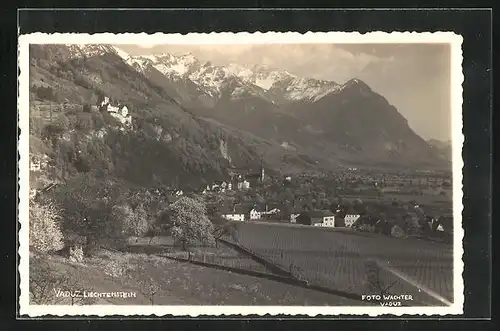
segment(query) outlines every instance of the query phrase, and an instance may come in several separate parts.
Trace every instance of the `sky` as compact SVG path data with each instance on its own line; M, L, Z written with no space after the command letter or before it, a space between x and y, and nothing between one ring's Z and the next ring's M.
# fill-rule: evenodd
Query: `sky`
M450 48L449 44L281 44L267 45L251 44L229 45L116 45L131 55L146 55L164 53L182 54L189 52L202 61L210 61L215 64L222 65L233 63L245 65L262 64L300 76L334 81L341 84L352 78L361 79L375 91L385 97L407 119L410 126L414 131L425 139L451 140L451 85Z

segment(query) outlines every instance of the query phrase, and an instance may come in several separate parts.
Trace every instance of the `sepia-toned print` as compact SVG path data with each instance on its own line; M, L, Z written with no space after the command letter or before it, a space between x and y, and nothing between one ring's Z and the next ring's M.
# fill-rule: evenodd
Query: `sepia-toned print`
M63 315L302 315L461 314L463 305L462 254L462 98L461 37L451 33L308 33L291 33L154 35L136 34L33 34L20 37L19 79L20 287L20 312L30 316Z

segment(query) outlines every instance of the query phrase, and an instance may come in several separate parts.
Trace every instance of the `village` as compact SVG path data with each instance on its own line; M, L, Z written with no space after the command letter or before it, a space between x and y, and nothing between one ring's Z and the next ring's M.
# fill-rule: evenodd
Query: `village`
M270 222L329 228L344 228L358 231L379 233L397 237L406 237L414 235L421 235L448 241L452 239L453 219L451 212L451 204L442 199L444 195L440 188L449 189L449 181L438 176L432 177L412 179L405 175L380 175L374 180L373 175L359 174L358 176L339 174L333 176L320 175L315 177L311 175L291 175L267 176L261 159L261 165L258 171L235 169L230 170L230 178L226 181L217 181L200 189L199 194L205 198L210 217L218 217L235 222ZM408 199L408 195L382 197L380 187L387 187L386 191L392 193L391 187L397 187L400 192L412 194L413 199ZM424 194L414 192L425 189L435 189L436 203ZM172 192L174 198L185 194L181 189ZM338 186L331 190L332 182L336 182ZM425 206L418 200L426 202Z

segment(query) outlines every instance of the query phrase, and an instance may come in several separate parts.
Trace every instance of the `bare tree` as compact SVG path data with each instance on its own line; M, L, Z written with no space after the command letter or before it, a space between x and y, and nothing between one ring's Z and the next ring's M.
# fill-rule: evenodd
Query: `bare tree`
M375 291L382 297L390 292L387 292L395 285L397 281L393 281L390 285L386 285L381 276L381 269L377 262L373 261L369 261L365 263L365 268L367 275L367 283L371 291Z

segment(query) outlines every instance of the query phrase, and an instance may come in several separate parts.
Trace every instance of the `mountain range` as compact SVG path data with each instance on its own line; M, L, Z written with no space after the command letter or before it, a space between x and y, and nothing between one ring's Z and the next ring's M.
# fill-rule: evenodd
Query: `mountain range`
M451 164L445 155L416 134L409 126L405 118L382 96L375 92L365 82L354 78L343 84L293 75L289 72L276 70L262 65L244 66L237 64L222 66L199 60L189 53L180 55L167 54L132 56L111 45L32 45L30 49L30 86L47 86L57 91L60 100L75 104L94 103L98 95L105 95L120 103L128 105L135 123L144 123L129 131L125 139L130 142L146 132L161 132L160 139L153 134L145 135L147 140L136 146L142 156L140 167L134 170L135 163L126 158L134 154L131 150L122 152L121 156L113 155L117 163L127 164L121 172L142 170L137 176L150 176L154 174L168 181L174 177L189 178L224 177L230 167L255 167L262 157L268 169L281 172L334 170L353 165L370 167L431 168L446 168ZM155 169L166 155L173 171ZM151 164L145 173L145 162ZM144 154L150 148L152 155ZM189 159L196 156L195 162Z

